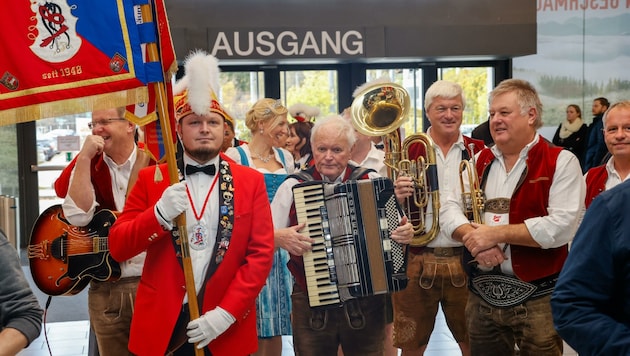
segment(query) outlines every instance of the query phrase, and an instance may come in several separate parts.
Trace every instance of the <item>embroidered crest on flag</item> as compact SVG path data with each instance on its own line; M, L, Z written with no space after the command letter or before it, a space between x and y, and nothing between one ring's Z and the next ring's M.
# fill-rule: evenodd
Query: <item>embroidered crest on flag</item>
M33 42L30 48L38 57L46 61L56 63L63 62L73 57L80 49L82 42L81 38L77 35L76 28L77 18L72 14L71 10L76 9L76 5L72 7L68 5L66 0L57 0L41 1L31 1L31 8L34 13L34 17L37 22L35 26L29 27L29 37Z

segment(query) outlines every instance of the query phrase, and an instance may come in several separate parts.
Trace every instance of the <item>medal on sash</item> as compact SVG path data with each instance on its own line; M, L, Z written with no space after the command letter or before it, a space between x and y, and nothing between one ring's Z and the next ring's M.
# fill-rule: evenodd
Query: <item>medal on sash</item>
M192 249L197 250L202 250L206 248L208 244L208 230L206 226L199 220L193 227L192 233L189 239L189 244Z
M190 204L192 208L195 218L197 222L192 228L192 232L189 237L189 246L194 250L203 250L208 247L209 235L208 227L203 223L202 218L208 203L210 195L218 179L218 175L215 175L214 179L205 198L201 211L198 213L194 205L192 197L189 190L188 186L186 186L186 189Z

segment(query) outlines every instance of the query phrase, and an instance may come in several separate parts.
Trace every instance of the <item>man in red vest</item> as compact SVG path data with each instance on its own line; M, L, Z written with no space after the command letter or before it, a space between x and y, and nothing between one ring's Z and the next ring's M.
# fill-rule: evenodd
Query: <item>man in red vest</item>
M385 325L385 294L373 295L348 300L340 306L322 306L311 308L309 302L307 280L303 255L310 250L314 240L299 232L304 226L298 224L292 189L297 183L311 181L323 181L331 183L339 183L351 180L379 178L378 174L371 169L364 168L350 163L351 149L356 139L352 125L340 116L330 116L317 120L311 132L311 143L314 159L314 166L289 176L279 187L271 204L274 218L274 224L278 230L276 241L278 246L285 249L291 254L288 266L296 281L292 294L292 316L293 342L296 353L302 356L336 355L340 345L344 354L351 355L382 356L384 351ZM412 227L403 216L399 225L391 234L392 239L402 244L410 243L413 234Z
M567 246L576 231L585 195L585 188L578 159L570 152L554 146L540 136L536 130L542 126L542 105L534 87L524 80L509 79L500 83L490 94L490 127L495 146L483 150L477 155L476 167L485 199L485 210L483 214L483 224L471 223L462 212L461 199L452 194L440 213L443 228L456 239L464 243L468 258L464 259L469 275L469 294L466 313L472 355L513 355L516 347L524 354L562 355L563 341L554 329L550 303L550 296L568 252Z
M595 197L605 190L608 190L626 180L630 175L630 101L623 101L613 105L603 116L604 141L611 156L607 163L597 167L591 168L585 175L587 190L585 203L587 208L592 202Z
M80 152L70 164L64 169L54 185L57 195L64 198L63 209L65 217L72 225L81 226L88 225L96 213L102 209L114 211L122 211L128 189L132 184L139 169L147 165L148 161L147 156L137 148L134 138L137 126L124 118L125 107L92 111L92 121L88 124L93 134L87 136ZM121 278L115 281L107 281L91 280L88 295L88 305L91 325L95 334L100 355L132 355L128 350L129 333L134 307L133 305L145 258L144 252L140 251L137 255L131 256L120 263Z
M438 310L441 305L448 325L464 356L469 355L468 336L464 314L468 293L466 282L466 275L461 263L464 248L462 242L454 240L442 230L424 247L409 247L408 266L407 273L410 280L405 290L392 294L394 313L394 345L403 349L404 355L423 355L433 329ZM460 129L465 108L465 98L461 85L449 81L441 80L432 84L425 94L425 113L431 124L427 132L432 141L435 153L441 205L445 202L450 191L457 191L460 195L460 163L485 147L483 142L462 135ZM409 148L409 159L416 160L419 156L426 157L424 145L414 144ZM397 187L411 186L413 180L408 176L399 176L396 182ZM433 213L429 205L425 218L426 222L432 222ZM412 192L402 192L402 197L410 197ZM430 230L432 223L427 223L426 230Z
M555 327L568 344L580 354L625 355L630 354L630 276L628 266L630 259L630 241L628 211L630 207L630 184L628 178L630 171L630 101L624 101L613 105L606 113L603 120L605 142L612 156L606 164L589 170L587 174L587 204L592 206L588 208L572 244L570 253L559 279L551 300ZM604 332L593 332L600 329Z

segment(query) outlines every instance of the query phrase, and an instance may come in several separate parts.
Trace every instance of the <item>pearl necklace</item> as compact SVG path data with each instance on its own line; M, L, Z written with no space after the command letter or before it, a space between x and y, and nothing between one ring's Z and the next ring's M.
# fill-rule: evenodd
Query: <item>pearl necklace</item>
M260 154L256 152L252 152L254 153L256 158L260 160L260 161L264 163L268 163L271 159L273 155L274 154L268 154L268 155L264 157Z

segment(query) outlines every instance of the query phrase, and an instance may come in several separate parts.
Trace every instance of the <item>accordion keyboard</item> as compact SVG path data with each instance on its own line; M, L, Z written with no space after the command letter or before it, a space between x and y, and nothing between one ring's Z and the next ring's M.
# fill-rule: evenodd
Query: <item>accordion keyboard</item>
M394 292L404 289L407 283L405 249L390 238L392 231L399 225L400 209L394 195L392 181L387 178L377 178L370 180L349 181L344 183L332 184L317 181L301 183L293 187L294 200L298 223L306 223L302 233L313 239L312 250L304 254L303 259L310 307L338 305L350 299Z
M325 186L320 182L313 182L313 184L304 184L294 187L293 191L298 223L306 223L303 234L315 240L310 251L306 252L303 256L309 300L309 304L313 307L340 303L339 294L337 286L329 224L326 213L323 190Z

